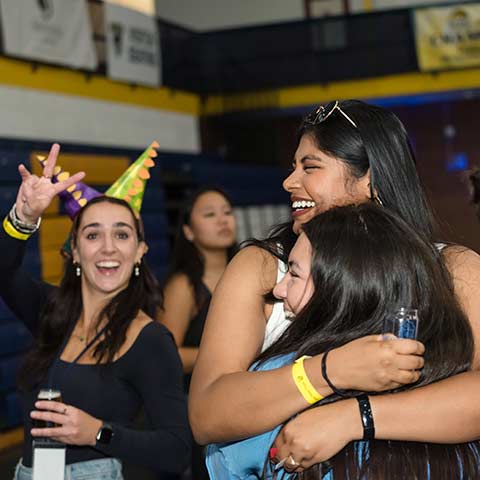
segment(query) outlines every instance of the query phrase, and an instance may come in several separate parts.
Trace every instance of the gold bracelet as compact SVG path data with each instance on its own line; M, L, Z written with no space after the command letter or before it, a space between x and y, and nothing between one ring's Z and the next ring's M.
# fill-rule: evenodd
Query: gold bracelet
M320 395L310 381L305 370L304 365L304 360L312 357L309 356L303 356L296 360L292 366L292 376L297 388L304 398L309 404L314 404L323 399L324 397Z
M4 219L3 223L3 227L5 231L9 236L19 240L23 240L24 241L28 239L31 235L32 234L27 234L17 231L11 223L9 218L8 216Z

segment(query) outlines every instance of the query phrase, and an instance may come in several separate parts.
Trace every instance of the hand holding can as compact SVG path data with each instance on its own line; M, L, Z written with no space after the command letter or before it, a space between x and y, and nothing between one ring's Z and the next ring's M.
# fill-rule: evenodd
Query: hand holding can
M413 308L400 307L386 315L385 320L384 318L383 333L384 339L388 339L392 337L404 339L410 339L417 340L418 324L419 320L418 315L418 310Z

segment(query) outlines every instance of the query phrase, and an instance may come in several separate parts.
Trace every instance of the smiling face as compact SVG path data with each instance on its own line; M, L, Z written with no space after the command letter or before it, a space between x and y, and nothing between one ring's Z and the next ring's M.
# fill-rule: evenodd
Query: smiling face
M214 191L207 191L199 196L196 200L191 211L189 225L184 225L183 229L186 238L196 244L198 248L205 250L230 248L235 242L236 234L236 223L232 208L227 199L221 193Z
M311 266L312 248L310 242L305 234L301 234L295 244L289 256L289 269L285 276L274 288L273 293L275 297L284 302L284 308L286 312L290 312L297 315L310 300L314 292L314 285L311 276Z
M283 182L284 189L290 193L292 205L293 227L294 232L298 234L301 229L301 225L307 222L317 215L335 206L360 203L366 201L370 198L368 174L359 179L352 176L344 162L319 150L315 143L310 135L303 135L296 151L292 173Z
M140 262L142 257L146 251L146 246L143 241L139 241L133 216L127 208L121 205L107 202L101 202L89 206L83 213L79 226L73 251L73 260L81 265L82 273L82 289L94 293L101 293L112 296L127 287L135 264Z

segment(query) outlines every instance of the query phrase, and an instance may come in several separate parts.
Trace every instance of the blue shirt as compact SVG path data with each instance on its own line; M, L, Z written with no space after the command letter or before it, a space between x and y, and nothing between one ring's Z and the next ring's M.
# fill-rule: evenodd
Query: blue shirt
M272 430L240 441L226 443L210 444L207 449L206 464L211 480L253 480L261 478L271 479L274 465L269 460L268 453L276 437L283 425L279 425ZM272 370L294 363L295 353L274 357L261 364L258 370ZM295 477L282 469L279 471L285 475L279 478L287 479ZM256 370L255 364L249 370Z

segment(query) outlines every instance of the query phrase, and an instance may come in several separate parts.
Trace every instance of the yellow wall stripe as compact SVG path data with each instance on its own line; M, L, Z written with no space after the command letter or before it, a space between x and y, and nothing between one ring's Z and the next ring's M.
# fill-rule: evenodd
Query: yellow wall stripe
M411 73L362 79L332 82L328 84L289 87L260 91L256 91L227 95L210 95L202 103L198 95L174 90L164 87L157 89L142 87L131 87L130 85L112 81L100 75L91 75L67 69L41 65L34 70L29 62L0 57L0 83L8 85L71 95L82 96L95 99L129 104L196 115L216 115L238 111L278 108L289 108L315 104L335 99L358 98L372 98L445 92L480 87L480 69L474 69L433 73Z
M0 452L2 452L18 445L22 444L24 438L23 427L19 427L14 429L6 431L0 433Z
M102 155L64 152L60 152L57 163L63 170L73 174L79 171L84 171L86 174L85 182L90 186L99 185L110 185L121 176L130 165L130 158L125 156L115 155ZM47 157L48 152L32 152L30 156L31 168L33 173L39 176L43 175L43 168L37 157L38 155Z
M214 95L207 98L202 110L202 115L218 115L238 111L245 111L255 109L290 108L321 103L336 99L359 98L377 98L404 95L412 95L445 92L457 90L480 88L480 69L470 69L472 70L451 71L436 73L410 73L356 80L340 81L322 85L317 85L290 87L261 91L257 91L221 96Z
M116 82L99 75L90 75L69 69L40 65L33 69L32 63L8 58L0 57L0 83L5 85L42 90L50 92L86 97L100 100L134 105L194 115L199 115L200 100L197 95L164 87L156 89L138 86L134 87L124 83Z

